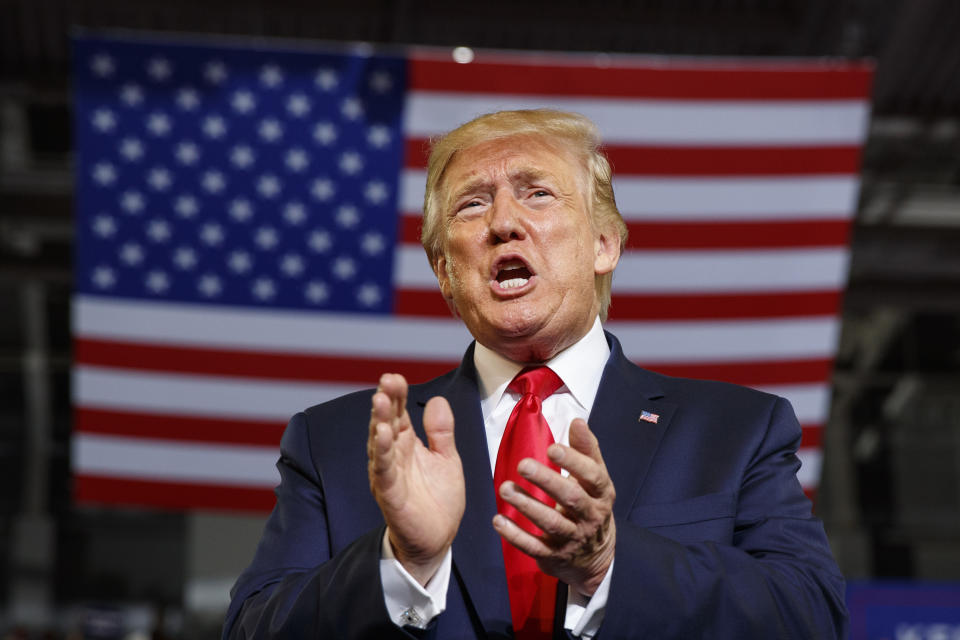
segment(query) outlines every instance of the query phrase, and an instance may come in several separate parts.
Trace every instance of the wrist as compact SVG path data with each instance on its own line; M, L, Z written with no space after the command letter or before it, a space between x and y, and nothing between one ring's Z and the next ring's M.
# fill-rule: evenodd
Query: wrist
M398 562L403 566L404 570L422 586L426 586L440 567L449 548L449 544L436 554L422 553L412 553L406 550L394 537L392 532L388 527L387 532L387 540L393 555Z

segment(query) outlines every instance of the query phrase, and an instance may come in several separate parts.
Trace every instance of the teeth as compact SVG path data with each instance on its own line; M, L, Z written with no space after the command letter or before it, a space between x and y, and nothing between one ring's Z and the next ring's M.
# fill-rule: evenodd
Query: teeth
M499 283L500 288L505 289L509 289L516 288L520 287L524 285L528 282L528 278L513 278Z

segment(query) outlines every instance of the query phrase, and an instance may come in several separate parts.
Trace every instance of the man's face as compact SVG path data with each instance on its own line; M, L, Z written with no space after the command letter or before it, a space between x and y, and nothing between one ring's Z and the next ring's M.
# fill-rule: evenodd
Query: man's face
M600 308L594 291L594 275L613 271L619 256L619 237L593 228L588 210L586 173L570 152L529 135L487 141L459 152L446 169L441 186L443 197L441 214L447 217L444 248L434 265L443 295L452 303L474 337L484 345L513 360L525 362L545 361L583 336L590 328Z

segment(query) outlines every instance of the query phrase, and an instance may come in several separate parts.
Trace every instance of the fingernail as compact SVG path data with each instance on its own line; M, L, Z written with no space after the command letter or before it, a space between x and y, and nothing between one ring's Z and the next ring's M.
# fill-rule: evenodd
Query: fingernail
M563 447L557 444L554 444L549 447L547 452L549 457L553 460L558 462L563 459L565 453Z
M518 468L519 473L524 477L528 477L532 475L535 471L535 466L533 462L527 459L525 459L519 463Z
M501 497L508 498L513 495L513 488L512 483L508 482L503 482L500 487L500 493Z

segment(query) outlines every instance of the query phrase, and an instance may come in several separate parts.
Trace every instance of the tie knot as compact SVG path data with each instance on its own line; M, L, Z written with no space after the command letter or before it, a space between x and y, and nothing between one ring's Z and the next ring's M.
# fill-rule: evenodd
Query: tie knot
M555 392L564 384L559 376L549 368L544 366L523 369L510 383L508 388L513 391L525 395L532 394L542 401Z

